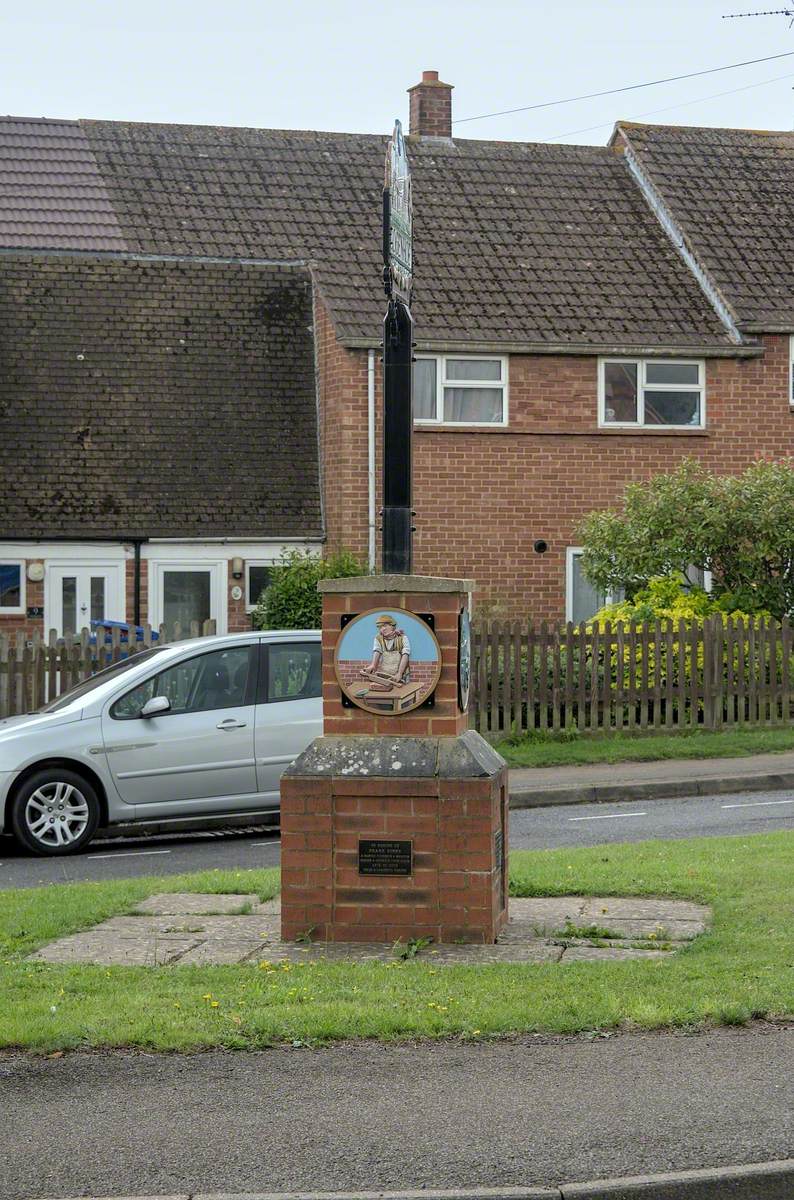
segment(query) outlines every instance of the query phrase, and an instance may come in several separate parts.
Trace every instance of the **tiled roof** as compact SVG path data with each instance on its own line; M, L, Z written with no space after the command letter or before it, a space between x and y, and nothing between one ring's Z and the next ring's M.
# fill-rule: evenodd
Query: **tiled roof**
M618 130L622 132L643 170L662 197L689 246L720 291L741 325L758 330L780 327L794 330L794 133L718 128L689 128L619 123Z
M647 206L621 158L609 149L476 141L408 140L414 183L415 247L414 317L420 345L442 342L547 347L728 347L726 330ZM81 122L128 249L145 254L259 258L309 262L343 342L378 342L385 304L380 281L380 213L385 139L376 136L107 122Z
M302 268L130 260L119 257L43 256L22 253L0 256L0 477L5 482L0 517L0 537L102 536L287 538L321 536L311 282Z
M77 122L33 119L0 118L0 246L65 249L124 251L126 245L85 134Z

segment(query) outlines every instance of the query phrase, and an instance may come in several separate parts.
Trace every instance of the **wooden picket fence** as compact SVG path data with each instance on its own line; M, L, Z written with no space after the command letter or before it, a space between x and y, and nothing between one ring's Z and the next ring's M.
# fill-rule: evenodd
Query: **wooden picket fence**
M177 623L169 629L160 625L154 638L151 626L143 624L141 641L123 641L121 628L113 627L106 638L101 629L96 635L84 628L80 634L58 638L54 629L46 640L37 632L29 638L23 633L0 634L0 718L33 712L71 687L108 666L152 646L215 633L215 621L206 621L201 625L195 621L184 627Z
M609 730L661 732L697 728L713 730L727 726L784 724L792 721L794 696L792 628L788 618L779 623L756 618L751 623L711 617L701 623L649 622L627 625L556 625L493 621L472 629L472 727L489 736L538 730L551 731L575 729L583 733Z

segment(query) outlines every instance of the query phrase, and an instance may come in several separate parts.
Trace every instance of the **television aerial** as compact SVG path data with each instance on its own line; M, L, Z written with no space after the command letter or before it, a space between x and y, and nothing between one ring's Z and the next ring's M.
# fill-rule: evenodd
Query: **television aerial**
M728 14L724 14L722 19L732 19L764 16L769 15L784 15L791 18L789 28L794 22L794 8L788 8L779 10L766 10Z

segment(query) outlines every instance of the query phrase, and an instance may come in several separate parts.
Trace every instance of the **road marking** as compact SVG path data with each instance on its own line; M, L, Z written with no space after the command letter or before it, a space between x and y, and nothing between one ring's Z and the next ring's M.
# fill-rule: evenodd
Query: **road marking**
M107 859L121 857L140 856L166 854L170 854L171 850L159 850L136 852L120 852L109 854L93 854L86 857L93 859Z
M721 809L730 809L750 807L779 805L790 804L794 803L794 798L789 799L774 801L740 803L736 804L725 804L721 805Z
M280 844L280 838L279 838L268 841L261 842L255 843L248 843L249 847L267 846L276 845Z
M623 817L641 817L647 815L647 812L635 812L631 813L606 814L575 818L569 818L569 822L594 820L607 819L615 819Z

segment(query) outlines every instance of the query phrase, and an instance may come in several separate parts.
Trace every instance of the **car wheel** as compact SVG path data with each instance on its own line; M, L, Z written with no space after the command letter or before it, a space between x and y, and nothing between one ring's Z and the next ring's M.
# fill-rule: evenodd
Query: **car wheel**
M74 853L82 849L94 835L99 822L100 808L95 789L82 776L66 769L54 767L41 770L26 780L13 798L11 809L11 825L15 836L23 846L39 855L61 855Z

